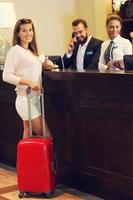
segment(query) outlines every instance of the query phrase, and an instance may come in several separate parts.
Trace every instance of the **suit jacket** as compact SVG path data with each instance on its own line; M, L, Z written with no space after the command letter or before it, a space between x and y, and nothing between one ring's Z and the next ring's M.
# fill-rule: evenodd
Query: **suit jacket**
M100 53L101 45L103 41L92 37L89 42L87 47L85 51L83 65L83 69L98 69L98 64ZM69 58L67 58L66 53L63 58L64 63L64 67L67 68L76 69L76 60L79 44L77 44L74 49L73 52L72 56Z

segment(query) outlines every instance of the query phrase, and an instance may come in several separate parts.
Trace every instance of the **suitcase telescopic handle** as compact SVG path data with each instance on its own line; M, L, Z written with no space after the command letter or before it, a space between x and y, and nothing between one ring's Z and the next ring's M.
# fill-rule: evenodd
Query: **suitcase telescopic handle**
M28 107L28 113L29 123L30 137L32 136L32 125L31 114L31 110L30 99L30 95L31 89L29 86L26 91L27 95Z
M31 106L30 97L31 89L29 86L26 91L27 95L28 105L28 113L29 123L30 137L34 136L32 134L32 126L31 111ZM44 104L44 91L42 87L41 89L41 103L42 117L42 125L43 137L46 137L46 133L45 128L46 130L45 123L45 119Z
M46 130L45 119L45 115L44 102L44 90L42 86L41 91L41 103L42 117L42 126L43 136L46 137L47 135L46 134Z

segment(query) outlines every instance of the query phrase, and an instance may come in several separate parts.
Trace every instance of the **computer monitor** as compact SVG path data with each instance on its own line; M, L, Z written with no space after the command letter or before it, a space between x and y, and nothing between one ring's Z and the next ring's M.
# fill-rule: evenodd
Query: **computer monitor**
M125 71L132 72L133 72L133 55L125 55L123 56L124 64Z

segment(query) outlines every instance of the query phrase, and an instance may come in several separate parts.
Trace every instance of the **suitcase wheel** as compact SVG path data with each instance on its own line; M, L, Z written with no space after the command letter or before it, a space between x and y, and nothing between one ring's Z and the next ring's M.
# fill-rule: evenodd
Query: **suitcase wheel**
M24 192L20 192L18 196L20 197L18 198L23 198L25 193Z
M50 198L52 195L54 191L50 191L50 192L45 193L45 198Z

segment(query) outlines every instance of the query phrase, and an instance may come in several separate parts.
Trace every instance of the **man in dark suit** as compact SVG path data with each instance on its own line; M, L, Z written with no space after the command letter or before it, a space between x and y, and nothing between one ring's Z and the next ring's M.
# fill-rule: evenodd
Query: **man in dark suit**
M67 52L64 56L63 59L64 63L64 67L67 68L82 70L83 69L98 69L98 64L100 53L101 45L102 41L91 36L91 35L89 32L87 24L85 20L81 19L77 19L72 22L73 33L72 34L72 38L69 43L68 46Z

